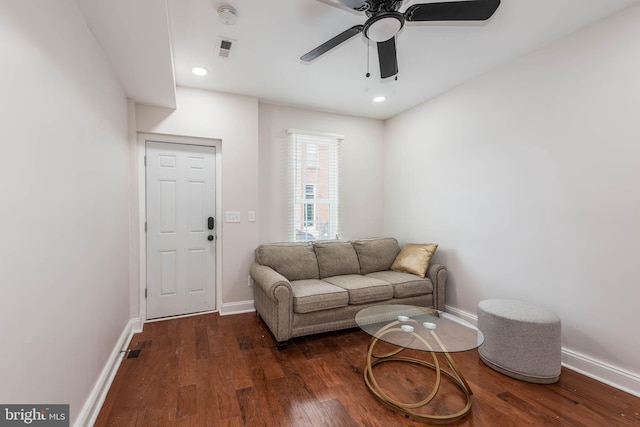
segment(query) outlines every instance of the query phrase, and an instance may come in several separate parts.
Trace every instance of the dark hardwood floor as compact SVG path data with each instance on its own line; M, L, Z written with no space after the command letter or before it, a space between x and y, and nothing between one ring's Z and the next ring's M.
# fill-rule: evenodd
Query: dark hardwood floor
M285 351L278 351L266 327L254 313L221 317L216 313L145 324L144 332L134 336L129 349L141 349L139 357L123 359L95 426L293 426L425 426L423 422L414 421L392 411L372 396L364 384L363 373L369 336L357 329L294 340ZM464 418L448 425L458 426L640 426L640 399L564 368L559 382L551 385L530 384L501 375L484 365L479 359L477 351L453 354L454 359L474 392L472 412ZM376 366L376 376L384 388L402 401L418 401L430 392L433 379L427 372L411 366L389 363ZM441 398L424 410L433 412L461 409L462 394L447 381L443 381Z

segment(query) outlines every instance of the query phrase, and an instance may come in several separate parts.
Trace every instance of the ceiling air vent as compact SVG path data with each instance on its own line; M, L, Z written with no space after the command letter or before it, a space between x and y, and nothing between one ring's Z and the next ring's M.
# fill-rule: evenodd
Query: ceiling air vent
M224 37L218 37L217 44L217 57L224 59L229 59L231 55L232 50L235 49L236 41L232 39Z

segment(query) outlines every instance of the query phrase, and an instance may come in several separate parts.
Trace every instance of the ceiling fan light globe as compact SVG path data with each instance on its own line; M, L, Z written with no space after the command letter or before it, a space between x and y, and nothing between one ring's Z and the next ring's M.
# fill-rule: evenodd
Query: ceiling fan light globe
M376 42L384 42L394 37L402 28L404 24L404 17L399 13L395 12L391 12L375 16L369 19L364 28L365 36L370 40Z
M400 23L397 19L393 18L385 18L387 19L382 19L372 24L367 34L368 38L373 41L378 42L382 42L387 40L395 36L401 27Z

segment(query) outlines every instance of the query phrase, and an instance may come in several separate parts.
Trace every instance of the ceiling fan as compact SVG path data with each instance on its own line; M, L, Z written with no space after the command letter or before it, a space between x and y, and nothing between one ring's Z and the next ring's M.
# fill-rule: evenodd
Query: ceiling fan
M381 78L392 77L398 73L395 36L403 27L406 22L443 21L484 21L492 16L500 4L500 0L472 0L416 4L409 7L403 13L398 11L402 5L403 0L337 0L346 7L358 11L365 12L368 18L364 25L356 25L341 33L307 53L300 58L303 62L310 62L346 41L362 32L367 39L377 43L377 47L380 67Z

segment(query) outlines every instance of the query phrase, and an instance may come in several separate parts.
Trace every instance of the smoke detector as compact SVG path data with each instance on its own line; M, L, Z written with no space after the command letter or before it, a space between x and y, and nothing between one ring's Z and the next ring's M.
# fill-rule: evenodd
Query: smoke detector
M217 12L220 21L224 24L228 25L232 25L236 23L238 15L236 9L228 5L218 7Z

